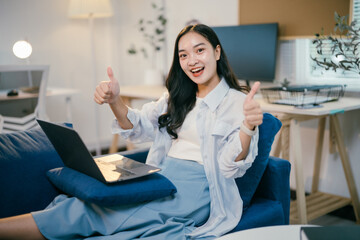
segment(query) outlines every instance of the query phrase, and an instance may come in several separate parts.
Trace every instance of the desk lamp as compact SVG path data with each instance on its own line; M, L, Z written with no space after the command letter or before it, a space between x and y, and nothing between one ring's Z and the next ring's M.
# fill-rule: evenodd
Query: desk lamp
M32 52L32 47L30 43L26 41L22 40L23 41L17 41L13 46L13 52L15 56L21 59L27 59L28 62L29 60L29 58Z
M94 25L93 27L94 18L105 18L112 17L113 13L111 4L109 0L70 0L68 14L70 18L81 19L87 19L88 21L90 37L90 41L92 66L91 65L92 71L92 78L94 90L97 84L96 77L97 76L96 69L96 62L94 38ZM95 125L96 135L96 154L99 155L101 154L99 139L99 119L98 106L95 105L95 116L94 116L96 127Z
M32 48L31 44L28 41L22 40L18 41L13 45L13 52L15 56L21 59L26 59L26 63L29 64L30 64L29 56L30 57L32 53ZM33 87L33 85L32 76L30 71L28 71L28 76L29 86L32 87Z

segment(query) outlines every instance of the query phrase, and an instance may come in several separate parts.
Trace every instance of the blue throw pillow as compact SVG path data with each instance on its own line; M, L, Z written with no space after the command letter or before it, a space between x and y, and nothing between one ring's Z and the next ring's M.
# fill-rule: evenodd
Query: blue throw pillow
M57 189L53 187L46 177L46 172L50 169L63 166L63 163L57 153L41 128L36 127L30 130L16 132L5 134L0 134L0 191L1 195L0 200L0 218L27 213L38 210L44 209L59 193Z
M268 163L268 159L271 149L272 144L275 136L280 129L282 125L280 121L272 115L268 113L264 113L263 118L263 123L259 127L258 154L253 163L251 167L246 171L245 175L240 178L235 179L243 202L244 209L246 209L250 204L252 198L259 184Z
M78 198L88 202L104 206L111 206L136 203L149 201L165 197L177 192L176 187L163 175L156 173L143 177L116 183L109 184L105 184L91 177L70 168L63 167L61 168L52 169L46 173L51 182L58 188L67 194Z

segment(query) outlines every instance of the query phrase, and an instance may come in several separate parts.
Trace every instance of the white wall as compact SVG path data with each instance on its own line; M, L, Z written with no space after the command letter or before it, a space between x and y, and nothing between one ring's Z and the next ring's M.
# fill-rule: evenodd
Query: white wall
M89 148L93 149L95 142L95 129L93 94L94 88L92 81L90 38L87 20L71 19L67 17L68 0L33 0L29 1L19 0L0 0L0 64L25 64L11 53L12 45L17 41L25 38L33 45L33 53L30 60L32 64L50 64L49 86L79 89L80 93L72 98L73 121L75 127ZM150 65L140 56L131 56L126 53L132 43L141 44L142 40L136 26L141 17L152 18L151 1L141 0L113 0L114 17L106 19L94 19L97 81L107 80L106 67L111 65L121 85L142 84L144 77L144 70ZM184 26L187 21L195 17L208 25L224 24L236 24L238 19L237 6L237 0L216 1L198 0L173 1L165 0L168 22L168 61L171 62L174 38ZM108 147L112 139L110 131L110 125L112 118L111 112L107 106L96 106L100 113L100 136L103 147ZM48 99L47 108L50 119L57 122L65 121L64 99L57 97ZM155 0L158 4L161 0Z

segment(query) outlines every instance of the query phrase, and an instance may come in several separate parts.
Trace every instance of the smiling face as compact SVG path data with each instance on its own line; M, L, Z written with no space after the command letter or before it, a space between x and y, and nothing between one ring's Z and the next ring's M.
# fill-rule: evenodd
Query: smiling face
M178 52L180 65L182 69L185 73L192 81L198 85L198 96L203 97L213 89L215 88L220 81L220 79L217 73L217 62L220 58L221 49L219 45L214 49L208 40L198 33L194 32L189 32L184 35L180 38L178 45Z

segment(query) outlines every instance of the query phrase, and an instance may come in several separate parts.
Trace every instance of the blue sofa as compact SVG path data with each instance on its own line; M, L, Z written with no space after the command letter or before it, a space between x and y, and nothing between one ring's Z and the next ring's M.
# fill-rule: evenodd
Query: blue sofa
M61 192L45 177L48 170L63 166L61 159L41 129L37 127L30 130L8 134L0 134L0 218L17 215L43 209ZM259 144L259 154L252 166L242 178L235 179L244 203L243 216L234 231L267 226L289 224L290 189L289 185L290 165L288 161L279 158L269 157L272 143L275 135L281 126L280 121L271 115L264 113L264 122L259 128L260 133ZM124 151L122 154L139 161L145 161L147 154L147 150Z

